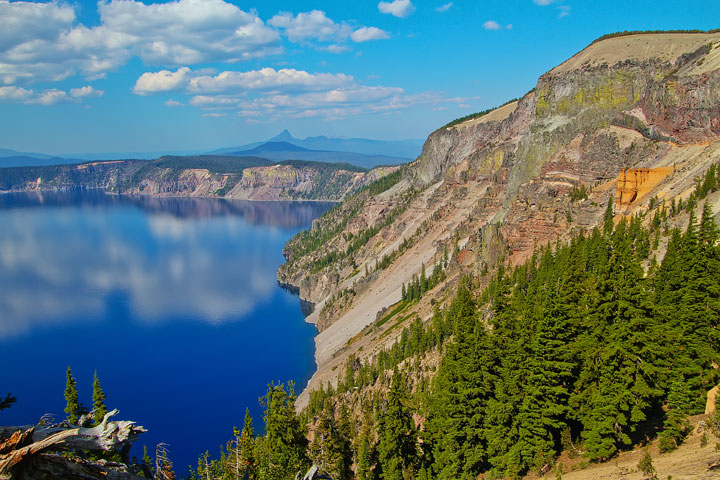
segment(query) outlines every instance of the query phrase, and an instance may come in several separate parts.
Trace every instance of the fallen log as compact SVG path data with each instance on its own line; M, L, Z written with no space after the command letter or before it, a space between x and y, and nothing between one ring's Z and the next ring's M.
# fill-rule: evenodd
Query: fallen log
M88 451L119 452L126 464L131 445L137 438L139 434L148 430L129 421L109 421L110 418L118 414L118 410L113 410L105 415L99 426L88 428L63 422L58 424L0 428L0 439L7 439L0 442L0 480L8 480L12 478L70 478L93 479L105 478L130 479L140 478L129 472L126 465L103 461L93 462L81 459L48 454L47 451Z
M60 479L87 480L135 480L146 479L130 472L126 465L113 463L92 462L80 459L69 459L57 454L41 454L34 457L23 470L23 477L27 479L40 480L56 480Z

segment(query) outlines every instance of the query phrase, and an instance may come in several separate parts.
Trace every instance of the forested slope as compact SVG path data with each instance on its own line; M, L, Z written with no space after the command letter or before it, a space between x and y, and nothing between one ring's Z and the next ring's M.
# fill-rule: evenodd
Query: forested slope
M309 406L298 415L294 411L294 396L283 387L271 386L264 401L267 422L280 422L282 434L269 431L252 447L244 446L251 473L259 478L287 478L313 463L336 479L409 478L474 479L484 473L489 478L518 478L530 472L569 472L560 458L581 457L591 462L605 461L638 444L653 441L661 453L673 452L692 430L687 417L705 412L706 392L719 381L720 345L720 234L710 206L720 181L713 166L684 205L660 205L642 215L615 218L612 202L606 207L603 224L568 241L538 248L527 262L483 276L463 276L447 308L436 308L431 320L425 324L418 319L402 332L397 343L365 362L352 357L338 374L338 383L310 393ZM198 464L197 479L212 471L218 478L236 466L231 443L220 461ZM296 455L281 472L274 472L263 458L271 444L275 455ZM416 284L420 292L432 291L432 276L421 276ZM399 311L420 301L409 293L398 305ZM282 399L273 407L271 396ZM711 415L709 425L719 425Z
M704 412L707 392L718 383L718 249L715 223L720 207L717 172L720 155L720 35L716 33L656 33L606 36L540 78L534 91L499 108L452 122L431 134L419 159L401 170L396 182L374 195L344 202L286 245L287 260L277 277L300 288L300 296L318 304L310 318L321 330L316 340L318 370L298 401L310 426L310 439L329 417L344 423L343 411L355 412L350 425L355 476L361 478L513 478L569 466L568 456L598 463L651 440L661 453L674 450L688 434L687 417Z

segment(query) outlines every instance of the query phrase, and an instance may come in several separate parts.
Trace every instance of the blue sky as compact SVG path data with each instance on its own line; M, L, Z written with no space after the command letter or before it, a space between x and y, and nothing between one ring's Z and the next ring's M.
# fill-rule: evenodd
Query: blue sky
M720 4L717 0L651 1L507 0L424 0L288 1L180 0L157 2L130 0L23 2L0 0L0 147L49 153L206 150L268 138L287 127L297 137L318 135L349 136L385 139L421 138L448 121L522 95L534 86L538 76L565 60L604 33L625 30L670 29L708 29L720 27Z

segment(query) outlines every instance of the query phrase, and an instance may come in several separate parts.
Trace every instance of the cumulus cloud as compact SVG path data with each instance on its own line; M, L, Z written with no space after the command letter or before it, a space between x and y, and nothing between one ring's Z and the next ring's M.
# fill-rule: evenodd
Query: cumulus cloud
M233 62L255 58L279 52L278 33L263 23L256 13L244 11L232 4L221 0L178 0L166 3L148 5L134 0L112 0L99 4L101 25L110 31L140 39L137 46L139 55L146 63L172 65L218 61Z
M386 39L390 38L389 34L383 30L375 27L361 27L353 32L351 35L352 40L357 43L375 40Z
M325 47L323 47L320 49L330 53L337 54L345 52L351 49L347 45L337 44L332 44Z
M172 99L168 99L168 100L164 102L164 105L170 107L176 107L183 106L183 103L177 101Z
M441 12L445 12L449 10L453 5L452 1L436 8L436 11Z
M533 0L535 4L542 6L546 6L551 4L555 2L555 0Z
M49 3L15 2L11 3L6 0L1 0L0 5L0 16L3 20L3 27L0 31L0 51L5 51L33 40L47 41L56 39L58 32L71 27L75 17L75 11L71 6L59 4L55 2Z
M70 95L75 98L82 98L99 97L106 93L102 90L98 90L89 85L81 87L77 88L70 89Z
M147 95L152 93L172 91L181 89L187 85L189 78L190 68L183 67L174 72L167 70L162 70L158 72L146 72L139 77L133 89L134 93L140 95Z
M388 14L401 18L406 18L415 11L415 8L411 1L412 0L395 0L391 2L382 1L378 3L378 8L381 13Z
M444 104L457 102L458 98L448 99L439 94L427 93L416 95L409 95L400 87L372 86L355 84L347 87L318 92L308 92L294 95L286 94L262 94L253 98L235 95L197 95L191 98L190 104L207 111L222 112L229 110L237 110L237 115L252 123L262 122L266 123L289 117L296 118L319 117L327 119L336 119L354 115L385 113L425 104Z
M280 89L287 92L298 91L323 90L349 85L353 82L353 77L343 74L318 73L312 74L306 71L291 69L284 69L276 70L272 68L262 68L264 69L245 72L226 71L214 76L199 76L190 80L188 89L192 92L219 92L253 90L273 90Z
M164 67L165 76L159 72L139 80L134 90L138 93L173 90L175 84L184 84L183 72L170 70L211 62L231 63L282 53L281 34L294 43L324 42L331 45L312 45L316 48L338 54L348 50L347 41L362 42L390 38L388 33L376 27L358 26L332 20L321 10L297 13L280 12L265 24L255 11L245 11L226 0L173 0L162 3L147 4L140 0L102 0L98 2L99 25L87 26L80 23L73 7L59 0L42 3L0 0L0 16L3 26L0 30L0 85L22 86L35 82L58 82L80 74L90 81L101 78L137 57L147 65ZM400 16L408 15L414 8L409 0L395 0L384 7L388 12Z
M98 97L106 93L102 90L98 90L89 85L84 87L73 88L67 91L56 89L48 89L38 92L33 90L15 86L6 86L0 87L0 103L20 103L42 105L47 106L62 103L81 103L85 98Z
M73 8L55 1L49 3L15 2L0 0L0 16L3 20L3 27L0 31L0 83L7 85L35 81L59 81L79 73L90 79L100 78L108 72L125 64L135 55L147 64L176 66L215 61L234 62L256 58L282 52L278 32L264 23L255 12L247 12L223 0L177 0L165 3L148 5L136 0L111 0L98 2L99 25L88 28L78 22Z
M37 97L31 103L36 103L42 105L53 105L59 103L65 103L71 101L71 97L66 92L62 90L53 89L49 89L44 91Z
M409 94L399 87L376 85L364 85L352 76L341 73L315 73L289 68L283 69L265 68L247 71L226 71L212 74L183 67L175 71L146 72L136 82L135 93L145 95L173 90L190 96L186 103L203 111L203 116L218 117L233 113L251 123L269 123L282 118L295 118L318 117L324 119L336 119L354 115L384 113L425 104L436 105L454 103L465 103L470 99L454 97L450 99L438 93ZM165 105L176 105L177 100L168 100Z
M501 28L497 21L491 20L487 20L489 21L484 22L483 27L487 30L498 30Z
M293 69L282 69L276 70L269 67L251 71L226 71L211 75L193 72L187 67L183 67L174 72L166 70L156 72L146 72L137 80L133 92L139 95L145 95L162 92L183 90L188 93L199 94L212 93L225 94L252 90L281 91L286 93L323 90L342 87L353 84L353 77L345 74L315 73Z
M350 35L351 29L349 25L336 23L326 16L325 12L318 10L312 10L314 11L298 13L295 17L292 13L286 12L282 12L269 20L268 24L277 28L281 28L291 42L304 42L309 40L330 41L337 41L345 39Z
M0 88L0 101L21 101L25 100L29 98L33 95L33 91L26 89L14 86L5 86Z
M325 12L318 10L303 12L294 15L288 12L282 12L269 20L268 24L281 30L290 41L295 43L308 44L312 42L334 42L330 45L317 47L322 50L332 53L341 53L350 49L342 43L350 39L356 43L390 38L388 33L376 27L360 27L355 29L346 23L337 23L327 17Z

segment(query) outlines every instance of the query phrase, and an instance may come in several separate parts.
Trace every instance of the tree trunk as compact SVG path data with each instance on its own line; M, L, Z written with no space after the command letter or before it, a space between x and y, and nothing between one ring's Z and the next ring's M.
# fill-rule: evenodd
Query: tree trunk
M105 415L100 425L90 428L75 426L64 422L58 425L46 425L18 427L0 427L0 480L28 478L36 479L65 478L90 479L116 479L120 480L142 478L129 473L127 465L103 461L94 462L45 453L46 451L73 450L82 450L112 452L120 452L126 462L131 444L137 439L137 435L147 430L129 421L109 421L110 417L117 415L118 411L114 410Z

